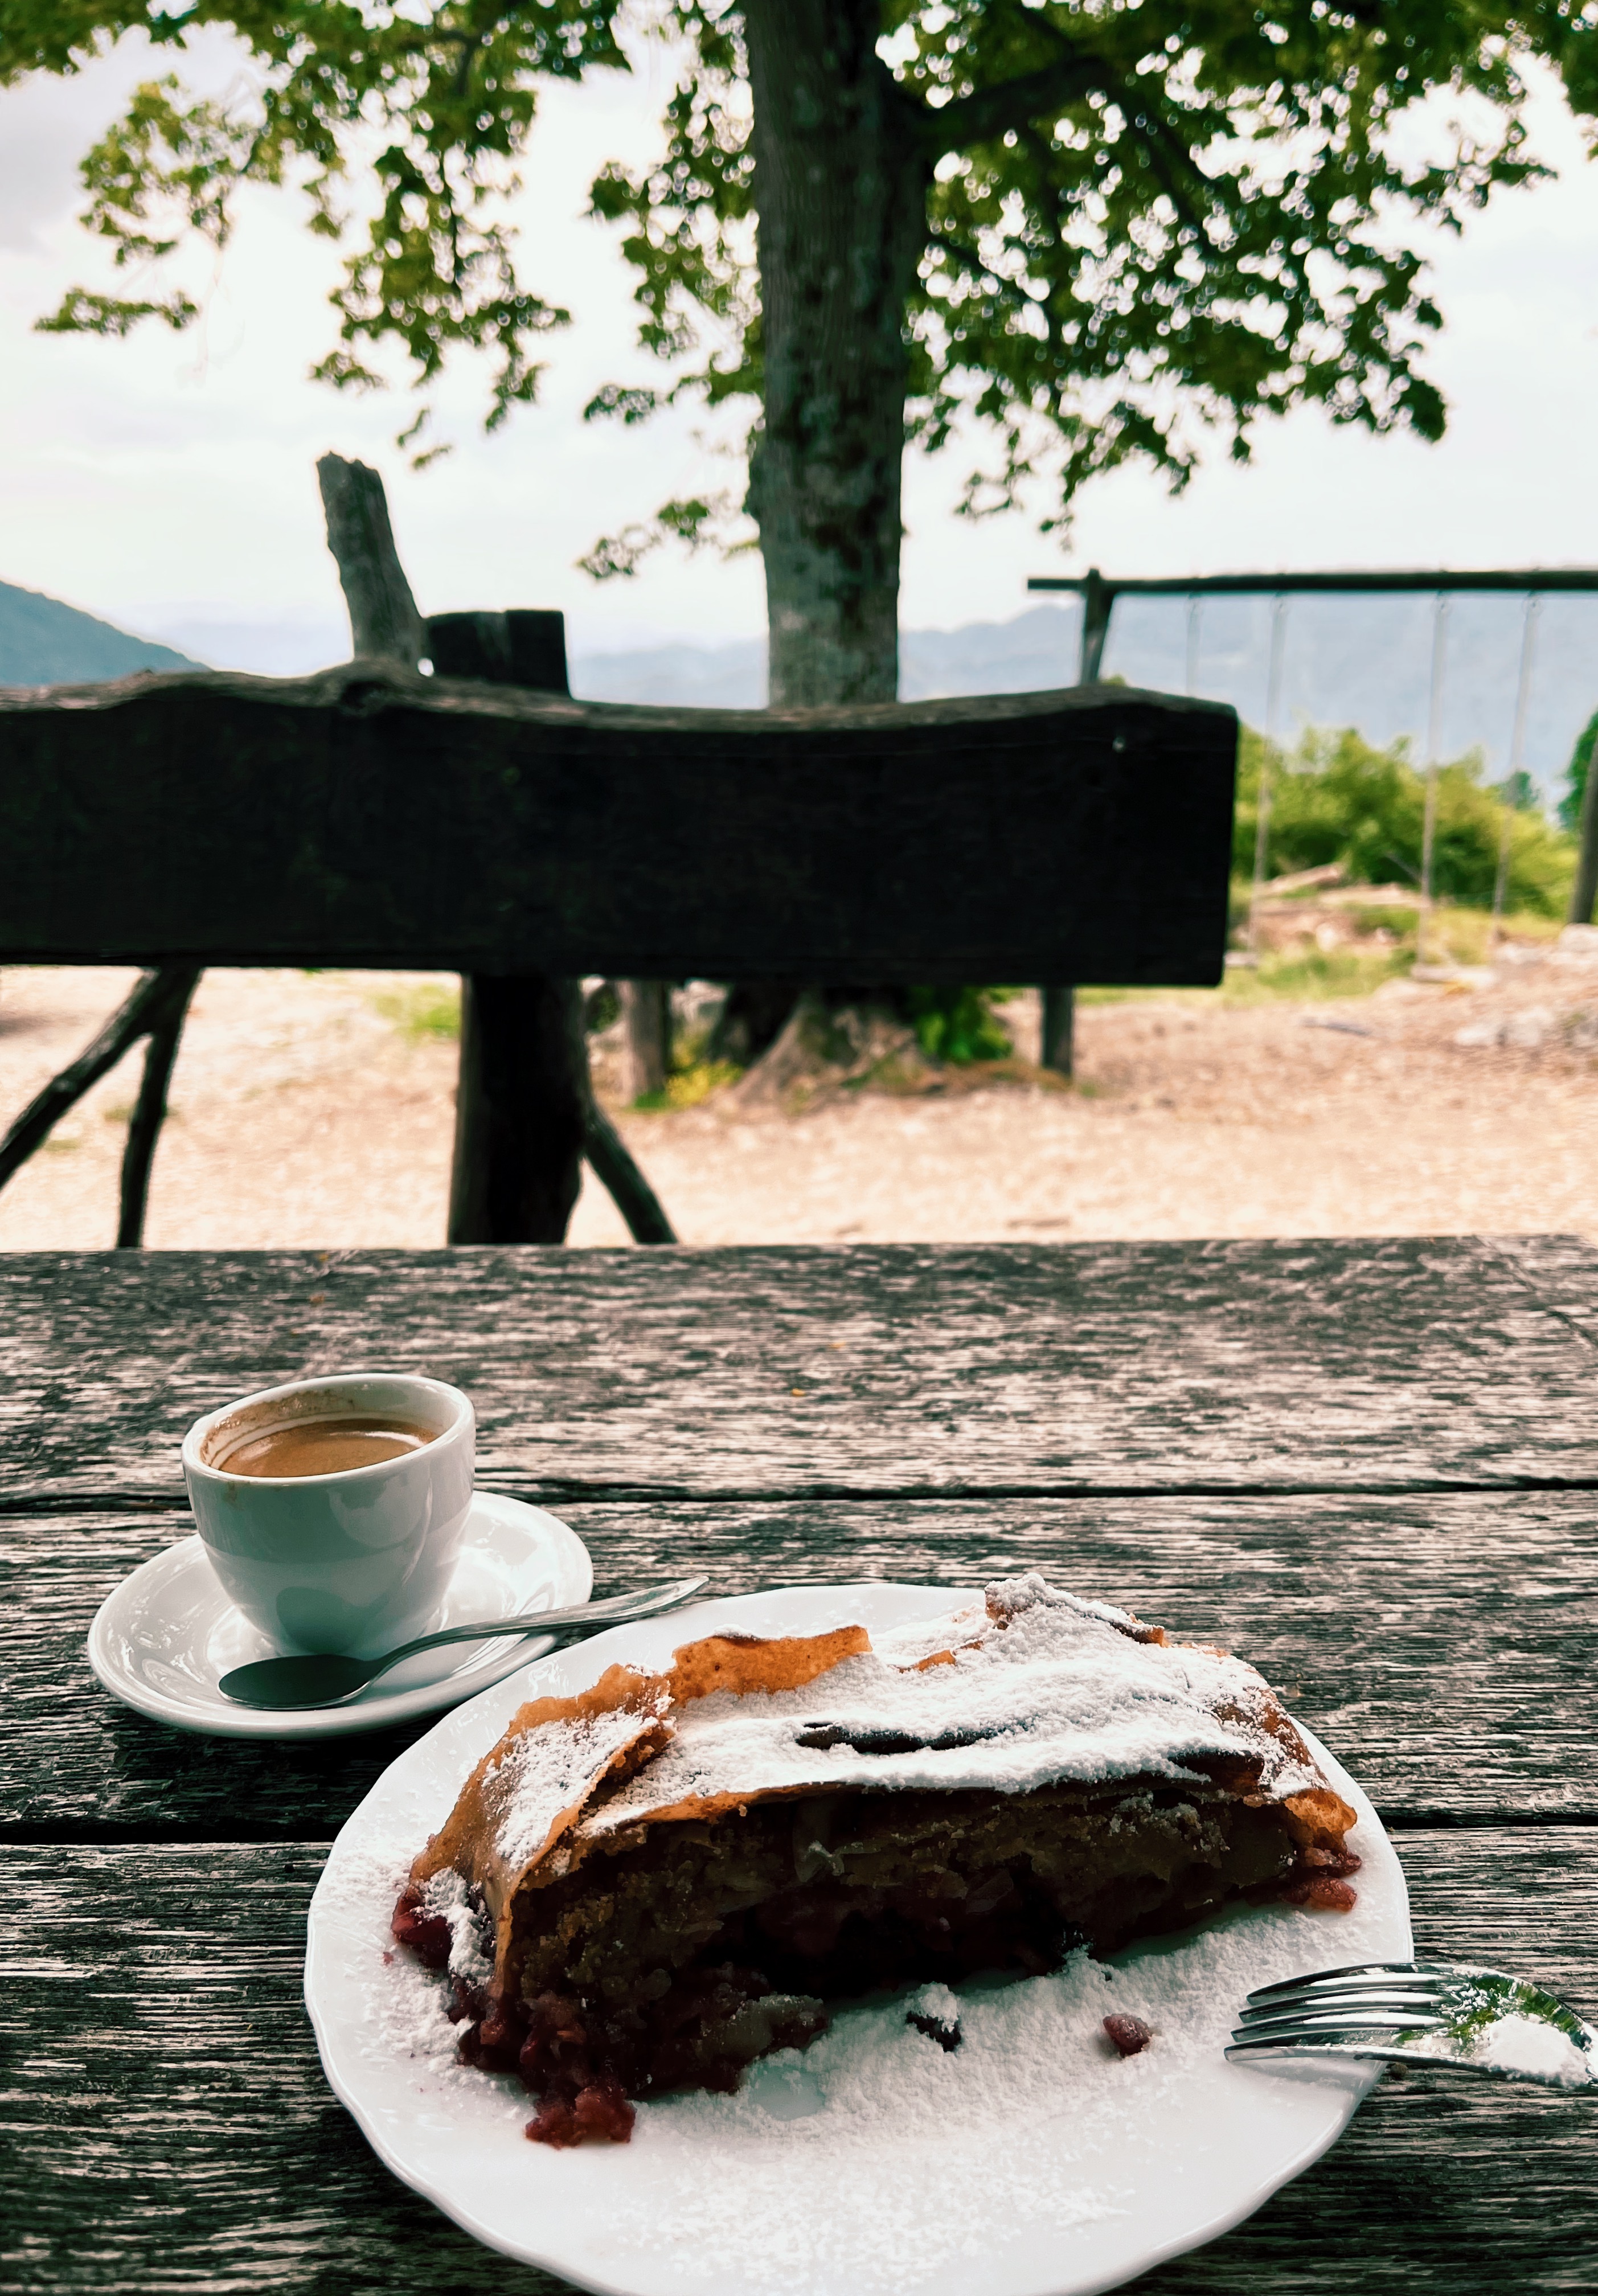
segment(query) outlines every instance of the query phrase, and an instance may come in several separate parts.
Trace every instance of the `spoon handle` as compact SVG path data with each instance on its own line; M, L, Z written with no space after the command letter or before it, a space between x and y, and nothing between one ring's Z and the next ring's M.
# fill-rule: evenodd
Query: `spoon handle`
M683 1603L706 1585L704 1577L673 1581L655 1589L622 1595L594 1603L451 1627L413 1640L386 1653L367 1678L372 1679L409 1656L448 1644L512 1636L593 1632L603 1625L632 1622L660 1613Z

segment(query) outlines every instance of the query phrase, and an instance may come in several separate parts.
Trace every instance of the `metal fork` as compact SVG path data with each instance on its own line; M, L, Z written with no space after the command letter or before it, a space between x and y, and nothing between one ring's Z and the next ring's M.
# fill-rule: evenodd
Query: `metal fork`
M1470 1964L1414 1962L1360 1964L1317 1972L1258 1989L1250 1995L1225 2056L1236 2062L1258 2062L1320 2054L1446 2068L1567 2088L1598 2087L1598 2032L1548 1990L1496 1970Z

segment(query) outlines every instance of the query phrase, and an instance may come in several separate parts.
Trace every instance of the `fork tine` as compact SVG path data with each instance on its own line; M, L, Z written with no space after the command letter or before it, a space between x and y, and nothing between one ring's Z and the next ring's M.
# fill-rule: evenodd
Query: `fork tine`
M1278 2019L1242 2021L1233 2029L1239 2038L1264 2038L1291 2027L1293 2030L1383 2031L1397 2034L1436 2027L1447 2021L1438 2013L1430 2010L1401 2012L1388 2010L1358 2013L1355 2014L1317 2016L1290 2013Z
M1254 1989L1247 1997L1251 2002L1262 2002L1309 1987L1331 1986L1344 1980L1411 1980L1436 1979L1450 1973L1446 1965L1417 1962L1396 1964L1364 1964L1308 1972Z
M1422 2013L1409 2013L1402 2014L1314 2017L1290 2014L1273 2020L1238 2025L1233 2038L1236 2043L1261 2046L1313 2035L1325 2038L1386 2031L1396 2034L1438 2029L1446 2022L1441 2016Z
M1275 2000L1247 2000L1242 2007L1243 2021L1302 2009L1306 2012L1323 2012L1329 2016L1358 2016L1365 2009L1429 2009L1444 1997L1438 1986L1350 1986L1334 1990L1308 1986L1299 1993L1279 1993Z
M1376 2059L1396 2058L1403 2053L1397 2044L1366 2035L1330 2038L1324 2035L1262 2043L1231 2041L1224 2048L1223 2054L1229 2062L1266 2065L1294 2057L1311 2058L1317 2054Z
M1398 2047L1397 2027L1388 2030L1363 2026L1291 2026L1270 2033L1236 2031L1228 2045L1228 2054L1325 2049L1358 2046L1383 2055ZM1442 2030L1441 2020L1423 2020L1400 2030L1405 2033Z

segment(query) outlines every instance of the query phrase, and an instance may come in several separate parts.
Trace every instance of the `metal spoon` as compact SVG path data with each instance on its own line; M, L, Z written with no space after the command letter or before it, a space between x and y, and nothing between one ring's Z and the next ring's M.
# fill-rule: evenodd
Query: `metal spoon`
M708 1581L698 1576L582 1605L452 1627L413 1640L382 1655L366 1659L334 1653L275 1657L235 1669L220 1677L217 1686L227 1698L246 1706L284 1710L331 1706L348 1700L376 1677L411 1655L441 1645L507 1636L551 1636L562 1642L581 1639L609 1626L641 1620L672 1609L699 1591Z

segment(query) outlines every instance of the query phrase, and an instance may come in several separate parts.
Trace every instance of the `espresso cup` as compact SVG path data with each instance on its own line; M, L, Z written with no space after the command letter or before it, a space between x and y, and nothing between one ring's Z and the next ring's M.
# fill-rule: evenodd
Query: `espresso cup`
M420 1375L352 1373L297 1382L242 1398L199 1419L183 1440L182 1460L192 1506L208 1555L229 1598L282 1652L377 1655L436 1624L458 1558L472 1495L475 1421L471 1400L456 1388ZM353 1417L397 1420L429 1436L418 1447L368 1464L309 1474L229 1472L226 1458L253 1441L323 1420Z

